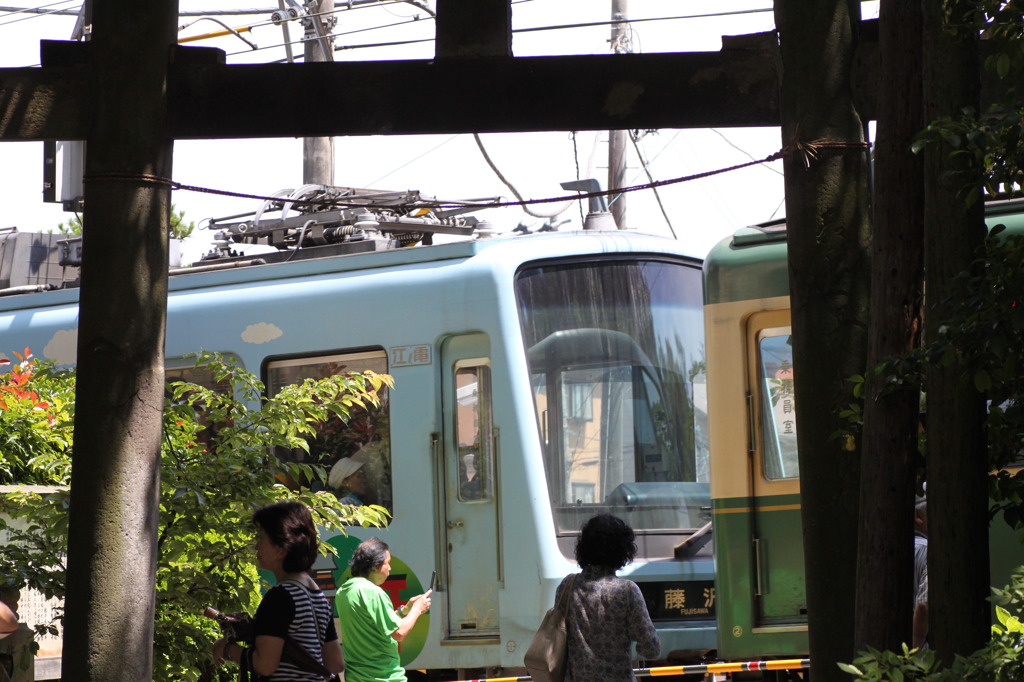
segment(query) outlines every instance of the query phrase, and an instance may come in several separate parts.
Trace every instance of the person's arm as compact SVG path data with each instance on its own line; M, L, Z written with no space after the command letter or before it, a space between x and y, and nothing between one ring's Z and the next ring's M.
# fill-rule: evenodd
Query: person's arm
M429 589L426 593L414 596L411 600L398 610L398 614L401 618L401 623L397 629L391 633L391 637L397 642L401 643L415 625L419 617L430 608L431 601L429 595L433 592Z
M262 676L269 676L275 673L279 666L284 645L284 639L275 636L265 635L258 635L255 639L254 650L252 657L252 670Z
M226 644L220 647L222 660L240 662L243 655L249 655L253 671L262 676L269 676L278 670L288 629L295 617L295 605L289 592L280 585L269 590L261 602L253 619L254 630L256 634L252 651L248 652L245 647L237 644ZM218 647L215 643L214 652L214 660L218 659Z
M254 649L252 654L252 670L263 676L268 676L276 672L280 662L284 644L284 640L275 636L262 635L256 637ZM220 665L227 661L241 663L242 656L247 655L247 648L235 642L228 643L226 639L220 638L214 643L213 656L216 664Z
M336 638L324 643L322 650L322 656L323 664L331 673L338 674L344 671L344 659L342 650L339 642Z
M912 648L919 648L924 645L928 631L928 602L918 602L915 606L913 618Z
M637 643L637 655L647 659L656 659L660 654L660 640L655 627L651 619L640 589L634 582L628 581L632 594L629 618L630 637Z
M5 603L0 600L0 638L4 637L12 633L18 629L18 621L17 614Z

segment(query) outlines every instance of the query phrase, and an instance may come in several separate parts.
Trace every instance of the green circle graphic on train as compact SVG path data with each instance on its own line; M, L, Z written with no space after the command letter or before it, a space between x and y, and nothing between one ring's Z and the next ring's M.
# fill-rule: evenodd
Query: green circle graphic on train
M351 575L348 563L362 539L349 536L337 535L326 539L337 551L337 556L320 557L314 567L317 581L326 588L324 579L329 570L333 586L340 587ZM419 578L401 558L392 553L391 558L392 571L388 578L381 586L396 609L413 597L424 592L424 588ZM410 665L424 648L429 630L430 616L429 612L419 618L411 631L399 645L400 661L402 666ZM334 589L325 589L333 604Z

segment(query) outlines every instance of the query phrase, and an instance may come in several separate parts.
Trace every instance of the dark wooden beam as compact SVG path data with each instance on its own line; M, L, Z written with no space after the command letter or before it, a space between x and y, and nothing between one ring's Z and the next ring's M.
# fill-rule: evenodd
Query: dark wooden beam
M724 52L524 58L461 58L426 61L353 62L294 64L224 65L221 51L205 48L178 48L170 65L171 133L175 139L563 130L777 125L777 77L773 59L758 50L728 50ZM87 59L75 54L82 44L50 45L41 69L0 69L0 140L84 139L88 134L90 114Z
M286 136L396 134L644 128L693 128L717 126L765 126L778 124L776 73L771 61L758 52L736 52L518 58L495 58L290 65L184 66L174 70L172 81L172 131L175 138L241 138Z
M329 64L225 65L223 52L211 48L177 47L170 60L171 132L175 139L248 138L264 137L651 128L778 126L778 49L772 34L724 38L721 52L525 58L446 56L430 61L340 62ZM85 139L91 123L89 58L84 44L44 40L43 69L0 69L0 141ZM863 22L853 78L855 97L863 119L874 119L876 74L878 69L876 21ZM503 20L493 6L470 10L453 4L443 30L464 36L467 17L477 10L492 20L487 49L500 53L504 48ZM994 101L1005 85L986 83L984 101ZM457 44L439 35L440 47Z
M341 62L326 64L225 65L223 52L212 48L180 47L173 51L170 67L171 133L175 139L192 139L565 130L778 126L778 51L770 35L726 37L721 52L557 57L446 58L429 61ZM85 44L44 40L43 68L0 69L0 141L86 139L92 116L89 60ZM861 40L853 72L855 101L863 119L874 120L878 68L876 21L862 23ZM983 102L997 101L1007 86L983 71Z

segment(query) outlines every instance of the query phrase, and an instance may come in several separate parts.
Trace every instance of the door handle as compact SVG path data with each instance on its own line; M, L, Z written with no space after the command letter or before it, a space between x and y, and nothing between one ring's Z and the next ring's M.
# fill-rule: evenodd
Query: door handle
M450 530L456 529L460 529L464 528L464 522L461 520L457 520L453 521L449 521L447 524L447 528Z

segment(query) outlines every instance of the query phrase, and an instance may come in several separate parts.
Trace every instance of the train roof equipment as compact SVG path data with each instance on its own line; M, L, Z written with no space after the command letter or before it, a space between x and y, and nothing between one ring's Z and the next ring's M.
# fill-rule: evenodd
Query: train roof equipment
M422 195L418 190L388 191L317 185L306 185L294 190L281 190L265 200L256 211L210 220L209 229L215 231L214 248L199 261L199 265L236 262L249 256L241 246L261 245L268 248L259 257L265 262L277 262L390 249L420 244L431 245L435 235L442 234L467 239L488 237L495 233L489 222L467 214L494 206L498 198L445 201Z

